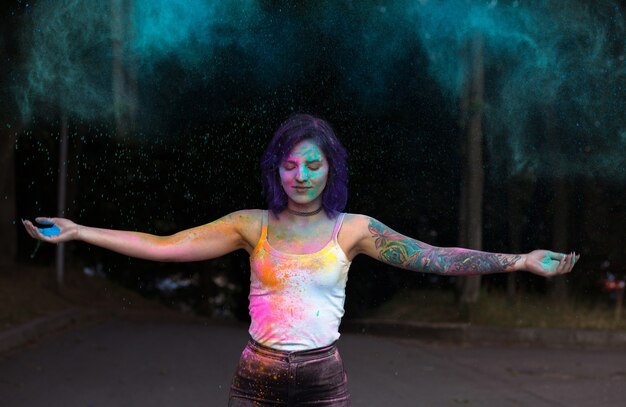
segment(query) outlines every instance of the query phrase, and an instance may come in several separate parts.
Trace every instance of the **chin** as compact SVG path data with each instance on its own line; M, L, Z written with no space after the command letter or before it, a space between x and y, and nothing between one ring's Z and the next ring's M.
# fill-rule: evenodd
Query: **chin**
M289 196L289 199L298 204L309 204L315 201L319 197L308 197L295 195L293 196Z
M298 199L297 197L295 198L291 198L292 201L298 204L304 205L312 203L315 200L313 199Z

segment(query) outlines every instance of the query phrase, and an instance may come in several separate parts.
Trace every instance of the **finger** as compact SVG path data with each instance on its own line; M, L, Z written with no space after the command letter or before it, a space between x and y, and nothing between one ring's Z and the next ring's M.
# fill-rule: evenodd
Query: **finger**
M55 219L55 218L42 217L38 217L34 219L41 224L50 225L54 223Z
M578 257L574 251L571 264L569 269L568 272L570 272L573 268L578 260Z
M28 221L28 227L31 232L31 236L34 238L45 241L50 241L49 237L41 233L40 229L33 225L32 222Z
M46 236L41 233L40 229L33 224L31 222L30 227L33 232L35 236L35 238L42 240L45 240Z
M568 272L571 264L572 254L570 254L572 253L568 254L563 262L561 273L562 274L563 274Z
M574 255L575 254L571 253L566 256L566 260L564 261L562 273L563 274L567 273L572 270L571 269L573 265L573 259Z
M23 225L24 225L26 231L31 238L36 238L35 234L33 232L27 222L28 221L23 221Z
M563 273L565 273L569 272L570 269L571 271L571 266L573 262L573 253L571 253L567 255L565 263L563 269Z
M37 234L31 222L29 221L25 221L24 224L27 231L32 238L37 238Z
M563 272L563 268L565 265L566 260L567 262L567 255L562 253L555 253L558 257L558 263L555 268L555 273L553 274L560 274Z
M573 264L574 255L572 251L568 257L567 267L565 268L564 273L567 273L571 271Z
M558 259L558 263L555 268L554 273L554 275L558 275L563 274L567 259L567 255L563 255Z

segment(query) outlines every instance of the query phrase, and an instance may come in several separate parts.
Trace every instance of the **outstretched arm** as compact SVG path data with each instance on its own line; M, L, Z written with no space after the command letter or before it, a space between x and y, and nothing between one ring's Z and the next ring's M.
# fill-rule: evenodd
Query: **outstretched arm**
M570 272L577 259L574 253L567 255L544 250L536 250L527 254L508 254L492 253L460 248L436 247L398 233L371 217L361 216L358 229L360 236L357 252L366 254L387 264L409 270L450 275L473 275L526 270L544 276L551 276Z
M159 236L146 233L97 228L79 225L67 219L59 218L35 218L38 222L52 224L58 228L55 234L47 234L45 229L38 228L29 221L23 221L26 230L33 238L52 243L57 243L74 240L78 240L126 255L133 257L149 260L169 262L183 262L204 260L215 258L244 247L244 240L241 233L250 218L245 211L239 211L225 216L211 223L185 230L169 236Z

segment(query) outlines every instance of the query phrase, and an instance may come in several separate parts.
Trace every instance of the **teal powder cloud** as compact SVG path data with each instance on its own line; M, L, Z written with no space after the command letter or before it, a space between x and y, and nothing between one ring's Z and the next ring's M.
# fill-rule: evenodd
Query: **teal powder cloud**
M457 105L465 63L459 52L476 32L484 36L486 81L485 132L491 160L511 172L531 168L540 173L551 174L557 169L564 174L602 176L625 180L626 163L621 153L626 147L625 20L616 2L600 0L587 7L581 0L561 1L521 1L473 0L325 1L294 5L290 2L194 0L180 1L154 0L112 1L59 0L36 2L24 40L24 49L28 49L24 85L15 92L26 117L41 107L52 107L83 118L109 118L112 114L111 69L112 44L116 37L111 16L111 4L134 4L123 13L131 30L120 37L126 64L134 66L145 89L166 77L163 67L176 62L189 77L202 78L209 86L217 68L252 73L252 79L269 87L297 81L299 73L320 62L311 59L318 55L337 69L332 92L350 95L365 114L395 100L394 92L420 92L419 84L434 80L448 97L452 108ZM245 66L215 67L217 51L236 52ZM180 83L182 93L195 82ZM422 65L426 65L430 77L423 77Z
M464 79L467 62L461 52L472 36L479 34L484 38L485 90L485 133L490 159L497 167L510 174L529 169L544 175L588 175L622 180L626 179L626 161L621 153L626 147L623 135L626 131L625 27L620 7L615 1L601 0L588 4L579 0L563 1L431 0L364 1L358 2L325 1L309 7L306 23L331 39L336 50L332 61L339 69L342 76L339 86L343 91L356 95L355 104L374 110L394 101L397 91L420 92L419 82L424 83L434 79L449 100L451 109L456 109ZM426 62L430 77L414 78L424 73L406 71L412 62L416 66ZM415 55L416 44L420 45L426 56L425 62Z
M74 116L91 119L112 117L113 109L111 85L113 44L117 43L122 51L122 64L134 66L144 83L149 83L165 74L158 69L163 61L179 63L185 71L210 79L215 69L212 57L217 48L236 48L246 55L260 80L277 81L284 67L288 66L285 44L289 44L290 33L267 29L267 17L254 0L224 1L187 0L183 1L149 0L123 1L56 0L39 2L34 6L29 25L25 30L22 45L27 51L23 85L15 92L24 118L30 117L37 108L54 108ZM278 42L275 33L286 35L286 41ZM119 18L111 18L116 12Z
M591 6L577 1L560 2L554 1L499 1L423 0L407 3L407 17L414 18L416 34L428 54L430 73L455 101L459 97L464 61L459 58L459 51L475 33L481 33L485 43L486 89L486 135L492 159L507 163L511 173L530 167L543 174L590 175L625 178L626 161L622 152L626 147L622 135L626 128L626 82L624 18L616 2L598 1ZM552 133L553 140L546 141L546 133Z
M110 114L112 109L111 96L111 73L110 29L108 19L107 2L87 2L83 0L56 1L40 2L32 10L31 21L23 41L23 48L26 53L26 68L23 74L24 80L22 87L16 90L16 96L24 118L31 116L34 108L56 109L87 118L91 118Z
M175 57L188 68L193 69L199 68L211 70L211 57L215 48L234 46L245 48L253 48L253 32L261 20L262 12L255 0L224 1L188 0L179 2L166 0L136 1L133 16L134 33L133 38L129 39L128 49L140 58L143 64L149 66L164 58Z

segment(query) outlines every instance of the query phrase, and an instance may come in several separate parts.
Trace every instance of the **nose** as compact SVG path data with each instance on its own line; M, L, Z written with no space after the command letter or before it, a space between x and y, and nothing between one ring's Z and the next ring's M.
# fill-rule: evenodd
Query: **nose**
M309 177L309 175L308 171L305 166L300 166L302 167L299 167L297 172L296 175L296 179L298 182L302 182L306 181Z

